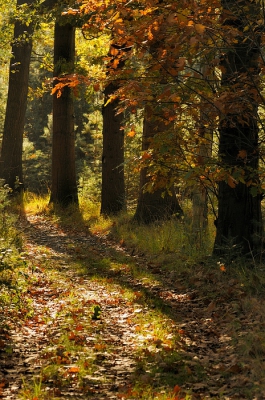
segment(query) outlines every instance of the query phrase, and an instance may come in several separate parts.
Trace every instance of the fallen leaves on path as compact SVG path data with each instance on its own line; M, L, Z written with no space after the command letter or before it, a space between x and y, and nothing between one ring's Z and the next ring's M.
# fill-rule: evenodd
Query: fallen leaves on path
M264 382L255 382L255 373L236 352L234 331L238 328L238 343L253 327L255 316L251 319L246 306L242 300L244 293L237 281L226 282L226 278L199 267L195 277L180 275L174 278L164 270L140 257L133 257L126 253L126 248L84 233L67 231L40 216L28 216L24 256L28 262L28 290L20 295L25 304L25 313L15 318L5 310L6 326L0 327L0 397L11 400L20 398L33 400L50 399L183 399L187 393L190 399L248 399L248 393L256 386L257 396L262 396ZM257 354L265 353L264 337L257 338L257 343L249 345L247 352L254 354L253 359L260 362L260 367L264 368L264 357L256 358ZM214 288L206 297L204 288L207 283Z

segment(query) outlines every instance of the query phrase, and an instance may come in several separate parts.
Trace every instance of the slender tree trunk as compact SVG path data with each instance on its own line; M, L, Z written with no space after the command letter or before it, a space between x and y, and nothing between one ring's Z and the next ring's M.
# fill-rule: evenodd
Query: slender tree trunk
M16 20L14 30L14 37L12 47L12 57L10 62L9 75L9 82L7 102L3 136L0 165L0 176L5 182L11 188L15 191L20 191L23 187L22 164L23 136L27 101L30 59L32 48L32 42L33 24L26 25L22 20ZM30 5L34 1L17 0L17 6L24 4Z
M206 233L208 225L208 206L207 191L206 187L201 184L196 184L193 190L192 195L192 230L195 241L200 237Z
M62 91L61 96L58 97L57 92L53 96L53 127L52 150L52 181L50 202L66 206L72 203L78 203L78 196L76 179L75 160L75 144L74 121L73 95L70 88L66 86ZM59 77L73 72L74 67L75 45L75 28L69 23L63 25L56 21L55 27L54 48L54 78ZM54 84L59 82L55 79Z
M203 180L195 184L193 188L192 197L192 209L193 213L192 218L192 230L194 237L195 241L200 238L204 237L208 227L208 193L206 185L204 185ZM197 161L199 165L204 167L207 163L211 156L212 151L213 131L210 126L209 119L209 115L211 115L211 110L212 106L205 100L201 100L201 108L200 125L198 135L198 141L196 151ZM211 82L211 89L213 85ZM202 70L203 73L203 67Z
M123 114L117 114L118 99L109 103L102 108L103 122L103 143L102 166L102 180L101 203L101 213L105 215L116 214L125 208L125 191L124 168L124 132L122 128L123 118ZM105 104L111 95L119 88L114 83L110 83L105 89Z
M257 122L258 116L259 93L258 62L260 51L260 39L256 23L259 19L260 10L258 4L249 0L238 1L234 0L223 0L224 30L228 31L237 27L238 34L230 48L224 56L222 64L222 85L224 106L219 128L220 138L219 152L221 165L227 172L227 179L220 182L219 186L217 232L214 249L215 254L225 254L232 251L246 255L251 253L254 257L261 252L262 235L261 197L258 190L259 184L258 170L259 164L258 126Z
M148 175L148 167L144 167L140 173L140 187L137 208L134 217L134 219L140 223L148 224L158 220L166 219L173 215L182 216L183 212L180 206L173 186L170 189L170 195L166 188L158 188L152 192L145 191L146 185L150 182L150 178ZM157 134L161 134L170 127L161 120L154 120L151 115L145 117L144 121L142 145L142 150L145 151L149 149L151 140Z

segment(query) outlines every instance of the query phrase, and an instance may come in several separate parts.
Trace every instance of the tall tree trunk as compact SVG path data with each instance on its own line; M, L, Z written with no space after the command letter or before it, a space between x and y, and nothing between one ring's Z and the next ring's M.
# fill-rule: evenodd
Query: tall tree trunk
M62 91L61 96L58 97L57 92L53 96L53 127L52 150L52 181L50 202L66 206L72 203L78 203L78 195L76 179L75 158L75 145L74 122L73 93L69 87L65 86ZM57 21L55 24L54 49L54 75L55 79L54 84L59 83L56 78L73 72L74 67L75 45L75 28L69 23L63 25Z
M260 10L258 3L247 0L238 1L234 0L222 0L223 7L224 31L232 33L237 29L239 33L233 41L230 48L223 57L222 66L222 97L224 104L219 128L220 138L219 150L221 166L227 171L227 179L220 182L219 186L218 207L217 231L214 249L215 254L224 254L228 251L239 252L245 254L251 253L253 257L261 252L262 234L261 198L258 192L259 182L258 171L259 161L258 128L259 80L258 76L259 72L260 38L256 22L259 18Z
M173 186L170 189L170 195L166 188L158 188L152 192L145 191L145 186L150 182L150 178L148 175L148 167L144 167L140 173L140 188L136 211L134 217L134 219L140 223L148 224L158 220L166 219L174 214L178 216L184 215L180 206ZM151 140L157 134L161 134L171 127L167 125L161 120L154 120L149 111L144 120L143 133L142 146L142 150L145 151L149 149Z
M103 142L102 165L102 180L101 203L101 213L105 215L116 214L125 208L125 191L124 168L124 132L122 128L123 118L123 114L117 114L118 99L109 103L102 108L103 122ZM117 84L111 83L105 88L105 103L108 100L110 95L114 93L118 88Z
M125 184L124 171L124 143L123 114L117 114L117 108L119 103L119 99L109 102L108 101L110 97L119 87L119 81L117 77L117 72L123 69L126 58L131 50L131 46L127 46L126 42L120 45L115 43L111 43L108 55L110 59L107 67L109 76L113 76L113 80L106 86L104 93L104 105L102 109L103 125L103 142L102 165L102 178L101 201L101 214L106 215L116 214L126 208Z
M23 136L27 101L29 74L29 69L32 47L32 39L33 27L32 23L28 25L19 19L15 21L14 32L14 37L12 47L12 56L9 69L9 83L3 136L0 165L0 177L5 180L6 184L15 191L20 191L23 187L22 163ZM17 0L17 7L26 4L30 5L34 1Z

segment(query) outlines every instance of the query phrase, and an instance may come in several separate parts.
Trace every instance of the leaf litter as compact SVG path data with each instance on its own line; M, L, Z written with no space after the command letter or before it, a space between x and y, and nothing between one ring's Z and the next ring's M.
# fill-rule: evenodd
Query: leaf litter
M218 278L210 271L198 266L196 275L190 278L185 274L178 274L177 279L140 256L131 256L124 246L114 243L107 238L64 229L41 216L28 215L23 224L25 235L24 257L28 260L28 290L19 294L25 305L25 311L15 318L7 310L0 328L0 397L6 399L111 399L260 399L264 398L265 375L258 375L249 360L264 370L265 362L265 343L261 328L257 329L256 342L247 344L246 339L255 326L264 325L265 317L257 322L257 313L250 311L244 301L244 292L236 280L227 281L221 271ZM135 274L135 268L146 274Z

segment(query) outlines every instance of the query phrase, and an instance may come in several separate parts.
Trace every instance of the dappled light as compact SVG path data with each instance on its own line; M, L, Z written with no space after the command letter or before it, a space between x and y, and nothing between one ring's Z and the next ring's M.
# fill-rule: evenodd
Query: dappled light
M264 76L265 13L264 0L84 0L75 2L51 0L0 0L0 67L0 338L0 398L8 400L261 400L265 398L265 295L264 244L265 186L264 151L265 147Z
M250 398L250 393L262 393L264 389L261 367L265 346L262 332L257 321L263 321L265 317L258 291L251 295L244 280L241 276L234 277L229 265L211 260L194 266L190 265L173 271L141 254L131 254L130 248L106 235L91 234L84 224L73 230L67 223L61 224L56 213L48 215L27 214L27 219L20 221L19 226L23 231L24 241L22 257L28 264L18 272L27 278L14 306L4 302L0 328L0 362L3 367L0 373L1 396L8 399L32 399L83 398L104 399L203 399L209 396L222 399Z

